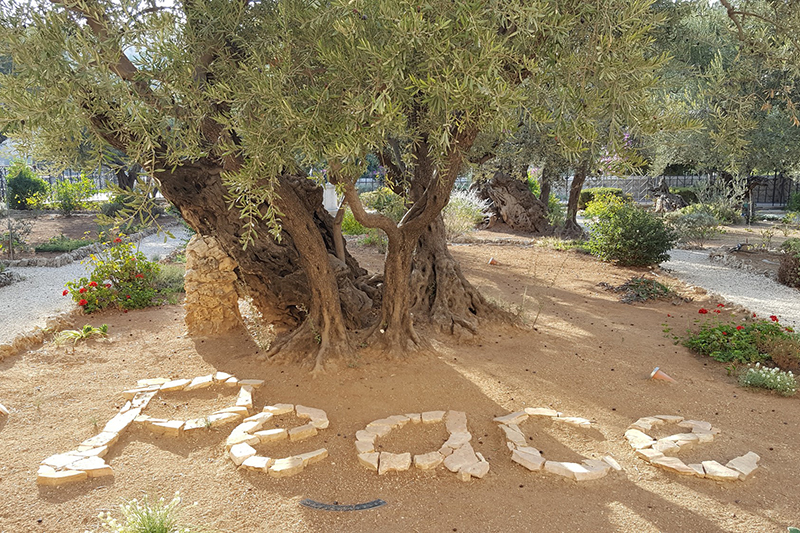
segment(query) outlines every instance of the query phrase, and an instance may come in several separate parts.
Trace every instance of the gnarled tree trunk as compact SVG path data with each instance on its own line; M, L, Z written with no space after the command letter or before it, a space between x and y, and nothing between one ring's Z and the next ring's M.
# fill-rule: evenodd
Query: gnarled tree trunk
M574 176L570 187L565 224L561 233L562 237L575 238L579 238L583 236L583 230L577 222L577 214L580 196L584 184L590 168L590 161L585 158L575 170Z
M491 201L491 208L499 219L515 230L541 235L551 235L554 231L547 218L547 208L545 203L534 196L523 182L501 172L497 172L492 179L477 187L478 194L481 198Z

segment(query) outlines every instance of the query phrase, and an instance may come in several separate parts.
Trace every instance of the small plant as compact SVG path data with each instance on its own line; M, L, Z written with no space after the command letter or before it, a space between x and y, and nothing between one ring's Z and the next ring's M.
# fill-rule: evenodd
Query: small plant
M451 194L449 202L442 212L442 216L444 221L447 239L452 240L464 234L475 230L475 227L485 219L489 206L489 202L485 200L480 199L474 191L455 191Z
M366 228L359 223L355 218L352 212L348 206L344 213L342 224L342 230L343 234L348 235L361 235L366 233Z
M88 313L103 309L115 305L123 309L138 309L153 305L156 295L155 280L161 268L158 264L148 261L142 252L136 252L133 243L123 243L121 238L117 237L112 245L102 253L90 256L94 268L89 277L67 283L63 295L71 294L74 301Z
M93 241L90 239L72 239L62 234L48 240L46 243L40 244L34 247L36 252L70 252L79 248L90 245Z
M613 261L622 266L647 266L660 263L669 259L668 250L675 246L676 240L675 232L666 226L663 220L636 205L614 196L602 196L589 206L598 219L590 225L590 237L588 246L591 253L603 260Z
M797 390L797 383L796 379L791 371L785 372L777 368L771 368L763 367L757 362L754 367L750 367L739 377L739 382L742 386L762 388L775 391L784 396L791 396L795 394Z
M720 362L752 363L765 361L771 358L771 350L777 346L776 342L783 341L800 344L800 338L789 328L781 326L777 316L771 316L769 320L762 319L743 323L721 323L713 321L709 321L702 324L697 332L690 332L683 342L685 346L703 355L707 355ZM709 310L701 308L699 314L709 314Z
M600 283L601 286L618 293L623 293L621 300L624 303L643 302L649 300L654 300L672 296L674 293L669 287L654 280L642 277L634 277L621 285L616 287L607 283Z
M376 211L387 216L396 222L400 221L406 211L405 201L403 197L394 193L394 192L386 186L371 192L364 193L359 197L365 207Z
M770 250L772 246L772 240L774 236L775 232L775 227L770 227L760 231L761 237L760 247L764 250Z
M562 239L555 237L546 237L536 240L536 245L551 248L560 251L565 251L574 250L582 253L589 254L589 252L586 241L574 239Z
M363 237L359 239L358 243L365 246L376 247L380 253L385 253L388 247L388 239L382 230L375 228L367 228Z
M679 241L701 247L710 239L722 233L718 221L710 211L703 211L695 210L688 212L682 210L665 215L665 220L668 221L675 231Z
M595 188L584 188L581 192L579 197L578 208L583 209L587 208L590 203L597 200L602 197L607 197L612 196L621 199L625 199L625 195L621 188L605 187L597 187Z
M85 207L85 201L97 192L94 183L81 172L79 181L73 183L68 180L63 180L54 184L52 188L52 197L58 209L64 214L68 216L74 212Z
M179 525L178 517L182 500L177 491L173 498L168 503L163 497L152 503L146 495L140 502L137 498L120 505L121 520L114 518L110 512L100 513L101 526L102 530L114 533L190 533L198 530L187 526Z
M97 328L87 324L83 326L80 330L64 330L58 333L54 338L54 342L58 347L70 341L74 347L79 341L89 339L95 336L106 337L108 332L108 325L104 324Z
M9 168L6 180L8 188L8 204L10 209L15 209L24 210L29 209L30 204L29 200L33 200L37 193L40 197L46 197L49 188L47 182L37 177L31 168L23 160L14 160Z

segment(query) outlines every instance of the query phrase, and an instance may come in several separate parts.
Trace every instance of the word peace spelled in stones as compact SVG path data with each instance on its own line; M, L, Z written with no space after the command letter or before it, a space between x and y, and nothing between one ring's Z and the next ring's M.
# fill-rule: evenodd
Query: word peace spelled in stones
M140 380L136 388L122 392L127 402L97 435L80 443L75 450L51 456L44 460L38 470L37 484L53 486L98 477L113 475L113 469L104 459L121 434L131 426L140 426L154 433L172 437L201 433L236 423L225 442L225 448L232 462L240 468L265 473L273 477L286 477L298 474L308 466L328 458L328 450L324 448L301 454L278 458L260 454L254 446L286 440L293 442L313 437L330 426L326 412L318 408L282 403L267 406L253 415L253 394L263 384L263 380L240 380L224 371L191 379L171 379L161 378ZM486 476L490 469L489 461L473 449L465 411L450 411L397 414L371 422L356 434L355 446L360 464L380 475L411 469L432 470L442 465L465 481ZM637 456L653 465L677 473L722 481L745 480L756 469L759 456L751 452L722 464L713 460L687 465L674 455L694 445L711 442L719 431L709 423L671 415L656 415L638 419L624 434ZM622 468L614 458L584 459L581 463L546 460L520 428L527 419L546 420L579 428L591 428L594 422L584 418L569 416L548 408L527 408L494 419L506 437L511 460L529 470L559 476L581 482L598 479ZM235 404L200 417L185 420L154 418L144 413L151 399L160 393L198 390L210 387L238 388ZM423 454L376 452L376 441L388 439L391 433L407 425L444 423L449 438L439 448ZM657 440L646 432L672 423L681 428L679 432ZM282 415L291 415L308 422L292 428L273 427Z

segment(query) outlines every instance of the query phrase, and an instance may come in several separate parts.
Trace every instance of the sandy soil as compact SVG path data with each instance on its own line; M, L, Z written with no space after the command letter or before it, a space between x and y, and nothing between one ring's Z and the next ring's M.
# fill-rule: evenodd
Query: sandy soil
M0 401L12 411L0 423L0 532L76 532L99 529L98 512L116 509L121 501L146 495L170 497L177 490L184 496L183 521L221 532L267 531L440 532L580 531L775 532L800 523L798 399L740 389L721 365L673 344L673 336L696 324L698 307L715 305L696 293L690 303L655 302L633 306L620 303L597 283L618 284L645 271L617 268L574 252L558 252L536 246L475 244L452 247L470 279L490 298L524 314L530 329L485 328L480 339L463 346L445 338L435 341L438 353L414 355L403 361L352 360L313 378L305 368L259 363L254 357L260 350L246 335L205 341L186 338L180 306L86 317L87 324L109 324L111 343L80 343L73 352L48 343L38 349L0 362ZM224 453L223 442L231 426L181 440L130 429L106 456L116 475L58 488L37 487L36 468L45 457L70 450L109 420L124 403L121 392L145 377L194 377L219 370L267 382L255 395L256 410L273 403L297 403L326 409L332 426L310 440L275 449L259 445L264 454L300 453L326 446L331 456L292 478L274 479L264 474L238 470ZM447 409L466 410L475 449L488 458L492 468L486 478L465 483L443 468L378 475L357 464L353 434L372 420L393 414ZM687 463L711 459L724 463L751 450L762 456L761 466L749 480L725 484L659 471L635 457L622 434L639 416L671 413L710 422L723 431L715 441L681 456ZM545 406L596 421L595 429L568 429L527 421L523 428L547 458L566 461L612 454L625 471L580 484L540 473L532 473L511 462L504 438L491 418L528 406ZM437 448L446 436L432 427L407 426L382 443L387 451L419 453ZM192 415L231 401L215 394L174 393L150 404L154 414L179 410ZM303 497L327 503L354 504L381 498L389 504L375 510L344 512L313 510L297 504ZM647 379L654 366L660 366L679 382L674 385ZM368 250L358 250L361 263L377 269L382 257ZM729 304L720 318L728 318L733 308Z

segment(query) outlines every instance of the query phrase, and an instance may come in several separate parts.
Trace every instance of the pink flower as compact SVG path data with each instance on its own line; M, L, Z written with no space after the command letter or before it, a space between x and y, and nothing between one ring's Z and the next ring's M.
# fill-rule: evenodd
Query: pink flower
M700 308L698 311L699 314L707 314L708 312L708 310L704 308Z
M62 296L67 296L65 295L69 294L69 291L65 289L62 293Z

